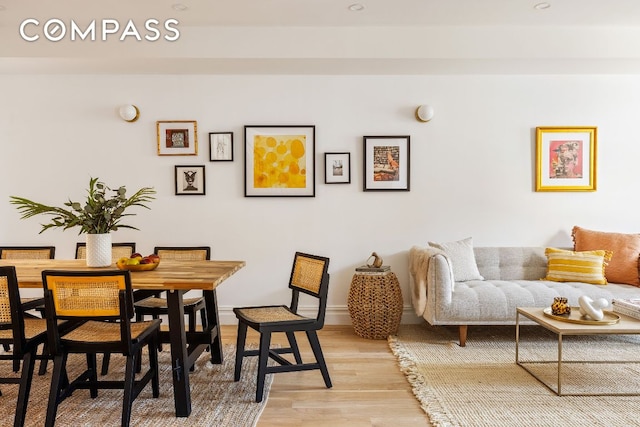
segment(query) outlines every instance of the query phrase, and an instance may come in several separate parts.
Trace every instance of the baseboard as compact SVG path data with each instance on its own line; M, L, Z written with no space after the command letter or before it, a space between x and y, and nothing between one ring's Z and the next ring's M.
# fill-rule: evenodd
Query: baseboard
M346 305L341 306L328 306L325 318L325 324L330 325L352 325L351 319ZM219 320L222 325L228 325L237 324L237 320L233 312L233 306L219 306ZM422 318L415 315L413 308L409 305L404 305L401 320L401 324L418 324L424 322ZM301 315L311 317L316 315L317 308L313 306L301 306L298 311Z

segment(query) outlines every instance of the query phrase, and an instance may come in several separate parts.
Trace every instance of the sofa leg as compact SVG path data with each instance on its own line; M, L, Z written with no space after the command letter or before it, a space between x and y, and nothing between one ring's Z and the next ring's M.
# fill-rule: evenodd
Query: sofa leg
M460 325L459 328L459 344L461 347L465 347L466 343L467 335L467 325Z

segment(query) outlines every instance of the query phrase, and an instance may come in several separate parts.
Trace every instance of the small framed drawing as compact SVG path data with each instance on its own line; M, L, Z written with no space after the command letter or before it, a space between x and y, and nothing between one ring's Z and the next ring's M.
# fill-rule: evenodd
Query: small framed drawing
M233 132L211 132L209 135L210 161L233 161Z
M276 196L299 197L315 197L315 126L311 125L303 126L280 126L269 125L265 126L245 126L244 130L245 146L245 162L244 166L245 180L245 197L261 197Z
M364 172L363 191L410 191L410 136L406 136L364 136Z
M157 133L158 155L197 155L198 150L197 131L197 121L156 121Z
M536 127L536 181L535 190L539 192L544 191L596 191L596 183L597 127Z
M175 195L205 195L205 165L175 165Z
M333 152L327 152L325 155L325 184L348 184L351 182L350 175L350 153L346 152L341 153Z

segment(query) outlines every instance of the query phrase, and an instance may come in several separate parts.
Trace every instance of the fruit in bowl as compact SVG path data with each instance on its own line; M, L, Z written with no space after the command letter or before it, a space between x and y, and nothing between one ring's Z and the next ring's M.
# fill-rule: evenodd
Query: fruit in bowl
M117 268L121 270L138 271L147 271L155 269L159 265L160 261L159 255L151 254L147 256L143 256L139 253L135 253L128 257L123 257L117 260L116 264Z

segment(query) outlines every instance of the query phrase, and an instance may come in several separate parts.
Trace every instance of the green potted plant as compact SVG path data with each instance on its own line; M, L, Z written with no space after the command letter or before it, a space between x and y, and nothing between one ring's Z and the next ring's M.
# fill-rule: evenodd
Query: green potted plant
M87 265L95 267L100 266L107 266L111 264L111 232L120 228L139 229L122 223L122 218L136 214L124 212L131 207L136 206L151 209L146 205L154 199L155 190L150 187L143 187L130 197L126 197L126 188L122 186L114 190L109 187L97 178L90 178L89 186L84 206L79 202L69 201L64 203L64 207L48 206L22 197L10 196L10 203L15 205L22 215L21 220L38 215L48 215L52 217L50 222L43 224L40 233L51 228L60 228L64 230L77 227L80 234L87 234Z

